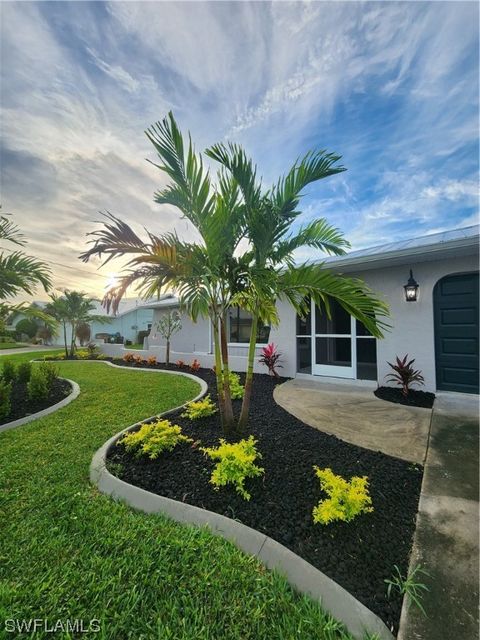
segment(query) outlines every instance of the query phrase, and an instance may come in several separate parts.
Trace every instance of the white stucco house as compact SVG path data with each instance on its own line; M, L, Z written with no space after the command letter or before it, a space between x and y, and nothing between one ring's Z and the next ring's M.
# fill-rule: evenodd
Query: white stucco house
M478 394L479 381L479 225L464 228L357 251L339 257L319 258L330 269L362 279L390 305L390 330L381 341L368 335L364 328L339 307L334 307L331 321L313 307L307 318L299 318L287 302L277 301L280 323L276 328L260 327L256 351L260 352L263 344L274 342L282 353L282 374L290 377L317 376L329 379L356 381L360 384L383 384L389 369L387 362L408 353L425 377L425 391L444 390ZM182 330L172 338L171 361L197 358L203 366L213 366L212 333L208 320L192 321L182 313ZM229 349L232 369L245 371L250 321L249 314L239 309L231 309L229 321ZM145 342L145 354L154 355L160 360L164 360L165 342L157 330L158 318L170 309L178 307L178 301L174 296L146 305L153 310L152 328ZM101 348L108 353L118 353L123 347L116 345L105 345ZM405 286L409 283L415 285L408 296ZM264 367L256 363L256 371L265 372Z

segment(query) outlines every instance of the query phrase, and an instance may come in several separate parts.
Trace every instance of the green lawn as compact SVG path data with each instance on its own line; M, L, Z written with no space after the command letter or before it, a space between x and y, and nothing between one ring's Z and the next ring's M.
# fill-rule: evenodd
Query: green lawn
M88 468L94 452L112 435L129 424L183 402L197 393L198 386L189 379L163 374L154 375L138 371L113 369L101 363L59 362L61 375L76 380L82 389L79 398L57 413L0 435L0 637L30 638L75 637L66 633L3 634L3 619L47 618L51 623L66 619L101 620L101 631L80 635L85 638L183 640L317 640L349 637L337 631L338 625L307 598L296 595L282 578L269 572L227 542L197 528L181 526L161 516L140 514L102 495L88 483ZM31 358L32 354L17 354L8 358L17 362Z
M29 345L13 342L0 342L0 350L6 349L19 348L24 347Z
M143 350L143 344L137 343L133 343L132 345L124 346L124 349L127 350L131 349L134 350Z

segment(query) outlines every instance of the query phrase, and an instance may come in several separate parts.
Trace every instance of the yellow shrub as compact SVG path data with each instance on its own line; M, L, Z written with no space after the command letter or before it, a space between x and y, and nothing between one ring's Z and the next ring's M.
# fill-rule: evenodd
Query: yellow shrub
M320 481L321 489L328 494L329 498L321 501L313 510L313 523L328 524L333 521L338 520L348 522L361 513L373 512L372 502L368 492L368 478L365 476L361 477L353 476L349 482L339 475L335 475L330 468L321 469L314 465L315 472Z
M128 451L136 451L137 456L146 455L151 459L155 459L164 451L172 451L179 442L192 442L192 439L182 434L181 426L173 425L167 420L160 420L154 423L144 424L138 431L127 433L118 443L123 444Z
M244 486L246 478L258 476L264 474L264 469L256 466L254 463L257 458L262 458L255 448L256 442L252 435L246 440L244 439L236 443L231 444L220 438L220 446L216 448L201 448L202 451L213 460L219 460L213 470L210 480L216 490L223 486L230 483L235 485L236 490L244 499L249 500L251 496L246 490Z
M185 412L181 414L182 416L192 420L194 420L212 415L216 413L217 409L209 394L200 400L187 403L185 408Z

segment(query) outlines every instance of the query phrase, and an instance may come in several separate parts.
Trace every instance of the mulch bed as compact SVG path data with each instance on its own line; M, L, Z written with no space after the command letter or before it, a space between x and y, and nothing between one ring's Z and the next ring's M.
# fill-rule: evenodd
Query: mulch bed
M421 466L352 445L304 424L274 402L273 393L275 386L286 381L263 375L255 375L249 430L258 441L257 448L263 456L258 464L266 470L264 476L247 481L246 485L253 498L248 502L244 500L229 486L216 491L208 481L214 464L195 446L183 445L153 461L129 455L121 445L114 446L109 455L108 464L125 481L155 493L207 509L235 519L270 536L296 553L336 581L378 615L394 632L398 628L402 599L398 594L387 600L384 579L391 577L395 564L406 575L411 548L423 472ZM348 479L354 475L368 475L374 512L360 515L350 523L312 524L312 508L325 496L321 491L312 466L327 467ZM182 426L184 433L206 446L215 446L222 435L218 415L192 422L181 417L179 412L168 419ZM196 374L207 382L212 399L216 399L214 375L211 370L202 369ZM240 407L240 401L235 401L236 412ZM166 365L156 365L160 369L167 369ZM178 370L176 366L170 364L169 369ZM114 363L126 364L115 358Z
M72 392L72 387L66 380L56 379L53 384L49 395L45 400L39 401L30 401L27 394L27 383L13 383L11 398L11 410L9 415L0 420L0 425L31 415L49 407L61 401Z
M388 387L383 386L378 388L374 392L375 396L386 401L405 405L424 408L432 408L435 400L435 394L417 390L410 390L408 396L404 396L400 388Z

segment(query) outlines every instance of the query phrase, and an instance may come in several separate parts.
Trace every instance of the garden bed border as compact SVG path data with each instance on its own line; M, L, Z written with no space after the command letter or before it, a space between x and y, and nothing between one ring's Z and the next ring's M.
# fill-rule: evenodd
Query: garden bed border
M64 407L77 398L80 393L80 387L76 382L66 378L59 377L59 380L63 380L69 383L72 389L69 395L60 401L53 405L35 413L31 414L10 422L0 425L0 433L23 425L35 420L46 416Z
M351 634L359 640L363 639L366 632L377 634L378 640L393 640L394 637L382 620L342 587L322 572L299 556L268 536L239 522L202 508L155 494L125 482L114 476L107 470L106 463L108 452L123 435L151 418L145 418L114 435L95 453L90 466L90 480L100 492L126 504L136 510L148 513L160 513L180 523L199 526L206 526L212 534L220 536L231 542L242 551L257 558L270 570L274 570L285 577L296 590L313 598L338 621L342 622ZM201 385L201 391L194 400L198 400L208 392L208 386L204 381L189 373L135 367L134 370L140 370L186 376L195 380ZM181 405L153 417L164 417L179 410L186 405ZM105 361L105 363L118 368L128 368Z

